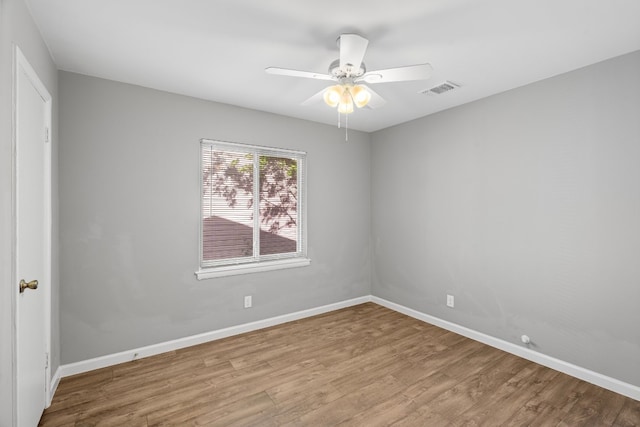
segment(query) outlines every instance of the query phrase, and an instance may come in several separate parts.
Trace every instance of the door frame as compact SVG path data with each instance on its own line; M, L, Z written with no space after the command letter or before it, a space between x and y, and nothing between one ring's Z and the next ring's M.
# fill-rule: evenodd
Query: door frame
M12 299L11 306L13 323L11 332L12 364L13 423L17 423L17 386L18 382L17 373L17 348L19 327L18 322L18 309L17 305L19 296L17 270L17 228L19 221L17 201L18 192L17 173L17 151L18 137L17 132L18 124L17 109L19 96L18 89L18 77L23 71L45 103L45 126L47 130L47 140L44 151L44 216L45 220L44 229L44 276L42 280L44 285L41 289L44 293L44 331L45 341L44 345L46 358L43 362L45 378L45 407L49 406L53 396L51 366L51 307L52 251L52 136L51 128L52 116L52 97L19 47L14 44L13 66L12 107L12 240L12 263L11 267L12 289Z

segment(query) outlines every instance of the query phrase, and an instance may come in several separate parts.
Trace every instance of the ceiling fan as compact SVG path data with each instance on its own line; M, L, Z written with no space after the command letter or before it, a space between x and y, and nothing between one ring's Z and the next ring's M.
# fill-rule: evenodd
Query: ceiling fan
M333 81L337 83L322 90L302 103L304 105L312 104L323 99L327 105L338 110L341 114L351 114L354 110L354 105L359 108L365 107L374 108L382 106L386 101L364 83L372 84L429 79L433 70L431 65L427 63L372 71L368 71L363 60L369 41L365 38L357 34L343 34L338 37L337 42L340 50L339 58L331 63L327 74L274 67L269 67L264 70L270 74L317 79L322 80Z

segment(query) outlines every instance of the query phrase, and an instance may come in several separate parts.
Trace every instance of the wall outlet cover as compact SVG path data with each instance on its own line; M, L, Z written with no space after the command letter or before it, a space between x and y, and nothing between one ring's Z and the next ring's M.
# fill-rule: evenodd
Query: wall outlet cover
M454 296L452 295L447 295L447 301L446 303L448 307L453 308L454 306Z

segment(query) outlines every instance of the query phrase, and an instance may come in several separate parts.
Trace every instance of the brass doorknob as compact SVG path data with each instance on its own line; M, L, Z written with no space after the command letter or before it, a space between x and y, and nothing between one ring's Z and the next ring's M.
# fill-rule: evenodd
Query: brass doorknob
M37 289L38 285L38 281L37 280L33 280L29 282L26 282L23 278L20 282L19 286L20 290L20 293L23 293L25 289L29 288L33 290Z

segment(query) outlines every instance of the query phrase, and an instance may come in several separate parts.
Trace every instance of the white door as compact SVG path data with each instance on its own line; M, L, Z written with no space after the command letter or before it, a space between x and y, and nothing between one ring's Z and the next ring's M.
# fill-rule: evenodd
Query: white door
M16 417L18 427L37 426L47 402L49 333L47 316L50 311L50 263L51 249L50 146L48 134L51 102L50 96L20 51L16 47L15 104L15 141L16 253L16 324Z

